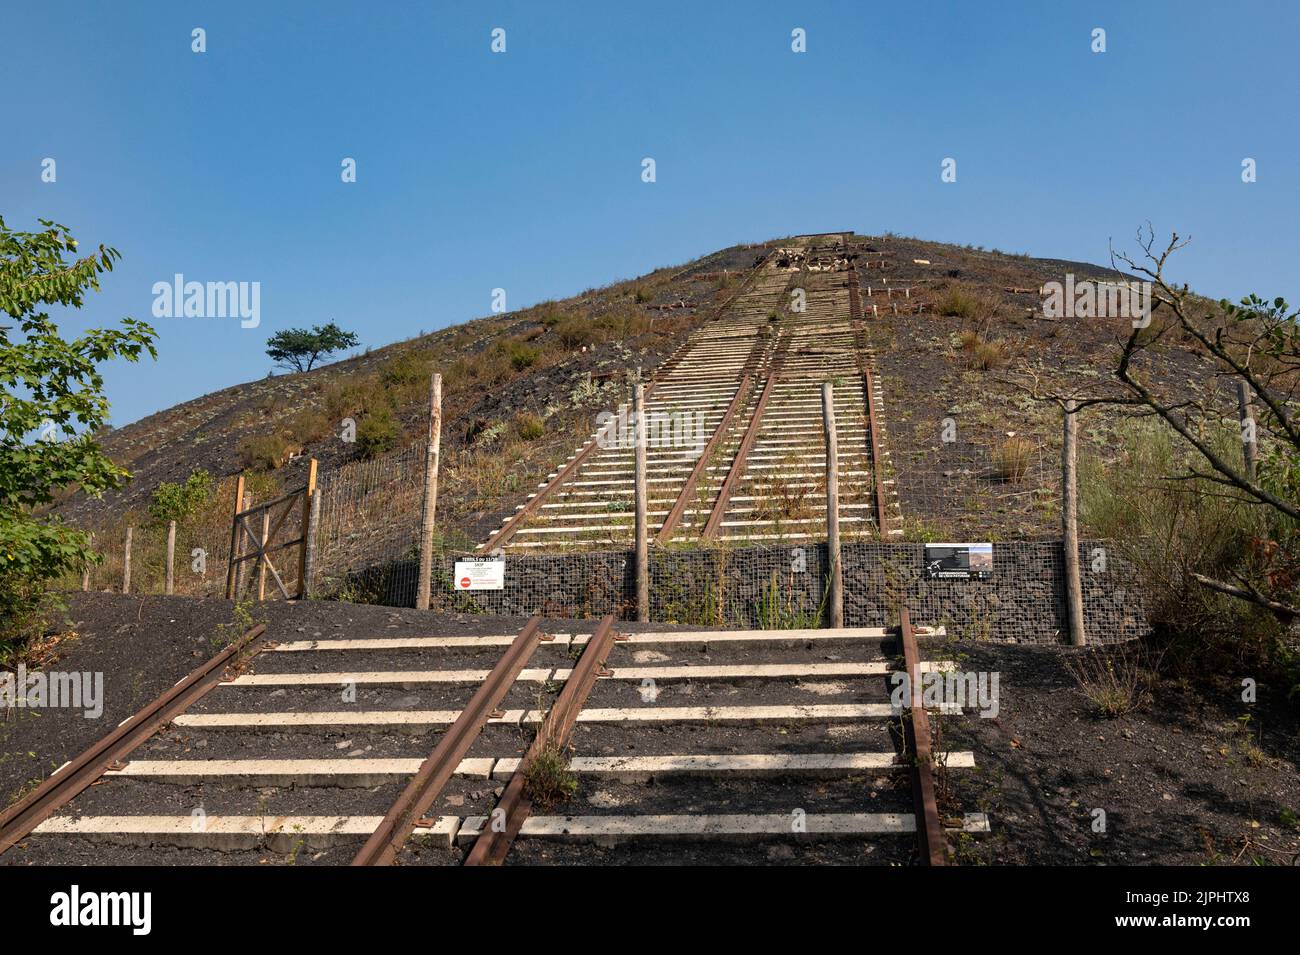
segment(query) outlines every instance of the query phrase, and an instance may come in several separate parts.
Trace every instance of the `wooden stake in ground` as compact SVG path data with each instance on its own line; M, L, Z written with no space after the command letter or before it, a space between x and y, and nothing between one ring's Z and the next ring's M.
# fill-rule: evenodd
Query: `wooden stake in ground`
M309 460L308 471L302 506L301 523L301 542L299 550L299 581L297 597L302 600L308 596L308 558L315 530L314 516L317 512L312 508L316 493L318 473L318 462L314 457Z
M827 545L829 566L828 587L828 610L830 627L838 629L844 627L843 596L843 580L839 520L838 479L838 444L833 399L833 385L827 381L822 387L822 398L825 438L825 465Z
M171 596L174 592L174 560L177 524L175 520L170 520L169 524L166 551L166 568L165 593Z
M313 489L310 498L309 522L308 527L309 533L306 538L303 545L305 556L300 589L300 598L307 599L312 596L315 576L316 550L316 541L315 536L316 530L319 526L321 509L321 495Z
M1078 533L1077 443L1076 402L1067 399L1063 406L1062 489L1062 511L1063 553L1066 589L1066 607L1071 645L1082 646L1087 643L1084 625Z
M430 411L426 449L425 482L422 511L419 578L416 605L417 609L428 610L430 606L438 472L440 452L440 437L442 414L442 374L433 374L431 381Z
M236 595L236 581L238 565L235 560L239 556L240 528L238 516L244 501L245 477L241 472L237 479L234 497L234 504L232 512L232 525L226 591L226 599L234 599Z
M638 622L649 622L648 543L647 508L647 483L646 478L648 429L645 412L644 384L636 384L634 391L633 413L635 452L635 555L637 618Z
M1256 427L1251 408L1251 398L1248 383L1240 379L1237 383L1239 414L1242 437L1245 475L1248 481L1252 482L1256 481L1258 449Z
M82 585L83 592L90 590L90 569L91 565L89 561L83 566ZM94 534L91 532L89 539L91 548L93 549L94 543Z
M270 507L261 511L263 515L259 554L256 564L258 571L258 601L263 601L265 597L265 592L267 569L267 549L270 537Z
M129 594L130 590L131 576L131 567L133 536L133 527L127 526L124 545L123 575L122 594Z

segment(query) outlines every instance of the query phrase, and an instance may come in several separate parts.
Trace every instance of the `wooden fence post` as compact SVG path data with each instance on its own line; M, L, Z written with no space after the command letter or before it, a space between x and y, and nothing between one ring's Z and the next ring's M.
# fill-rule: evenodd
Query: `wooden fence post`
M838 507L838 444L833 399L833 385L827 381L822 387L822 398L825 438L825 467L827 544L829 565L828 593L830 627L838 629L844 627L843 602L843 576Z
M176 520L169 521L166 551L166 563L165 594L174 595L174 560L177 526Z
M133 536L133 526L127 526L124 545L123 579L122 588L122 594L129 594L130 590L131 576L131 567Z
M1258 449L1256 427L1252 413L1249 386L1245 380L1238 380L1237 387L1240 425L1243 444L1243 457L1247 480L1252 482L1256 481Z
M1066 607L1070 644L1083 647L1087 642L1084 626L1078 532L1077 443L1076 402L1067 399L1063 406L1062 493L1063 552L1066 590Z
M307 599L311 597L314 591L316 567L316 538L320 522L321 508L321 495L318 488L313 488L310 501L309 523L308 527L310 534L304 542L305 560L302 572L302 581L300 589L300 597Z
M299 549L299 581L297 597L302 600L308 594L309 553L315 530L313 515L313 503L316 493L318 473L318 461L314 457L309 460L308 473L304 493L301 518L301 534L302 542Z
M235 490L232 514L232 522L226 592L226 599L236 599L236 587L238 547L240 540L238 515L243 505L245 484L245 477L242 472L238 477Z
M440 436L442 416L442 375L436 372L431 378L430 409L426 447L425 480L421 524L419 581L417 591L416 608L422 610L428 610L430 606L438 474L440 459Z
M263 601L265 597L265 588L267 572L267 559L266 550L269 544L270 532L271 509L267 507L262 511L263 517L260 538L260 552L256 564L258 571L258 601Z
M648 541L647 510L647 451L648 429L645 410L644 385L638 383L635 387L633 405L635 478L634 482L635 512L635 556L637 620L641 622L649 622Z
M82 588L83 592L89 591L90 587L90 571L91 563L87 561L83 568L82 583ZM94 542L94 533L89 534L90 546L93 550Z

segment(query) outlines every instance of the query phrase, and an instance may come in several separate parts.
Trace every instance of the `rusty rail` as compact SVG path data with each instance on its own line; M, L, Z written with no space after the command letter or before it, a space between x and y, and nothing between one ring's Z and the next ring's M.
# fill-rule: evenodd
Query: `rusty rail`
M908 608L903 607L900 618L900 640L903 649L910 696L908 715L904 722L905 733L913 758L913 793L918 835L920 839L923 859L931 866L947 866L946 838L938 813L933 772L933 758L929 720L923 701L919 653Z
M884 466L883 452L878 430L873 377L869 368L863 365L863 385L865 389L868 414L868 424L871 447L871 454L876 512L879 533L882 539L888 536L886 499L884 492L883 470Z
M24 799L0 815L0 854L30 834L38 825L100 778L105 771L128 755L219 683L226 668L245 649L264 634L266 627L260 624L248 630L238 639L199 667L50 776ZM263 641L253 651L254 655L267 645Z
M554 748L562 753L566 749L571 731L598 677L606 672L604 665L618 635L613 628L614 618L612 614L605 617L588 643L557 698L546 715L531 745L512 775L491 817L504 819L504 825L498 828L489 822L481 831L465 861L466 865L501 865L531 811L532 802L525 790L528 771L533 761L548 748Z
M480 552L489 552L506 544L528 518L535 514L547 497L577 471L600 445L601 434L612 426L612 422L596 433L560 471L542 487L508 520L490 536L488 540L476 549ZM722 314L750 285L775 252L769 251L749 272L736 291L714 310L704 321L712 320ZM659 381L683 359L691 345L689 340L680 345L657 369L645 388L644 397L649 398Z
M734 418L748 397L752 377L746 373L741 380L731 401L715 431L704 448L672 507L656 535L655 542L661 544L668 541L682 518L698 483L714 452L724 436Z
M540 616L534 616L528 622L502 656L412 779L352 861L353 866L390 865L416 825L442 792L471 746L515 682L541 641Z
M846 254L849 258L851 264L849 280L847 284L849 291L850 321L856 323L860 321L862 317L860 281L856 263L856 254L847 252L848 247L846 243Z
M857 344L860 371L862 378L868 422L868 434L872 467L873 493L879 534L883 538L887 537L887 509L884 491L884 456L877 420L874 380L867 358L865 328L858 307L859 315L851 319ZM857 281L850 288L857 292Z
M745 433L732 460L731 466L720 488L708 520L701 533L701 539L711 539L716 536L726 511L729 500L744 472L747 458L760 430L765 410L779 377L784 356L784 351L789 343L788 337L782 337L777 344L766 381L755 406Z

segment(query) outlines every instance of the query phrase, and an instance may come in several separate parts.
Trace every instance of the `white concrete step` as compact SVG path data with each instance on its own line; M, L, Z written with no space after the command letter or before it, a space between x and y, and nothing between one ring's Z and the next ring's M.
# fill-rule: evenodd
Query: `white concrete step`
M134 846L157 845L225 850L253 849L264 847L277 852L291 852L297 847L320 849L359 840L370 835L382 821L382 816L192 816L141 815L137 816L56 816L46 820L34 830L34 834L45 836L75 836L95 841ZM460 817L439 816L432 827L416 827L411 838L429 840L450 848L460 825Z
M875 835L908 835L916 832L915 816L905 813L847 813L807 814L793 812L789 814L533 816L524 822L519 838L540 838L571 842L594 842L605 845L642 841L699 840L746 842L781 837L796 839L849 839ZM472 816L464 819L457 836L458 843L465 845L473 841L486 823L486 817ZM984 814L968 814L963 821L963 830L969 832L988 832L988 820Z

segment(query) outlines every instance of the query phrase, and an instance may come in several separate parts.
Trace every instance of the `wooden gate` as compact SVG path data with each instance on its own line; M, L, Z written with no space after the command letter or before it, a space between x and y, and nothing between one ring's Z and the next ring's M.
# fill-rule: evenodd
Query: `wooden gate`
M244 505L244 475L240 475L237 482L226 590L227 599L240 600L256 578L257 600L265 599L268 573L281 595L288 600L306 596L308 583L308 555L311 537L311 504L316 491L317 461L313 457L309 464L307 482L304 486L272 500L241 509ZM281 573L271 559L271 555L296 547L298 551L297 579L292 594ZM277 541L276 537L296 509L300 515L300 533L294 539ZM243 564L253 561L251 572L245 576ZM260 515L260 525L254 520Z

